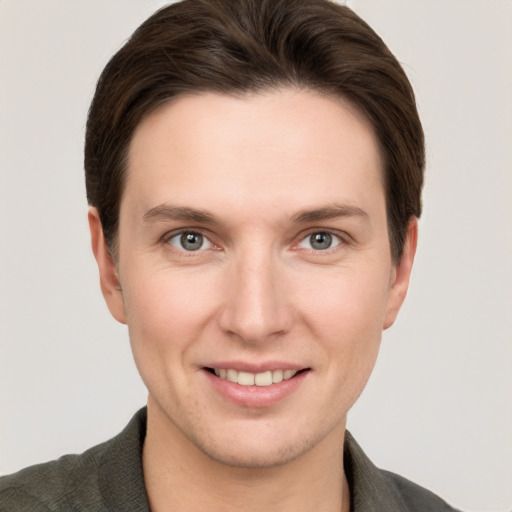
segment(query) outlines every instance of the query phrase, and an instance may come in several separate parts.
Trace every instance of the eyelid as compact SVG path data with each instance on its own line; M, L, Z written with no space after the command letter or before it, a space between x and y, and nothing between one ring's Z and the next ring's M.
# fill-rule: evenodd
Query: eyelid
M208 249L221 250L220 246L212 240L212 236L209 231L202 228L190 227L185 227L170 231L164 234L161 239L164 244L170 245L175 249L180 252L192 254L202 252ZM326 253L336 249L341 245L345 245L350 244L353 239L348 233L341 233L335 229L317 228L308 229L297 236L298 241L293 244L293 248L305 249L318 253L322 252ZM208 243L208 247L202 248L195 251L188 251L175 245L170 243L170 240L184 233L193 233L200 234ZM299 245L307 240L314 233L326 233L332 236L336 241L335 245L323 250L311 248L303 248Z
M333 250L335 250L341 245L346 245L348 242L349 235L343 235L336 230L328 229L316 228L312 228L307 230L307 232L301 234L298 242L294 244L294 247L301 249L312 251L316 253L327 253ZM301 244L307 241L312 235L321 233L324 234L329 234L333 239L333 245L328 248L323 250L310 247L301 247Z
M202 228L193 228L180 228L166 233L162 238L162 242L172 247L173 249L182 253L192 254L196 253L197 254L209 249L220 249L212 240L210 235L206 233ZM188 233L201 235L204 240L208 244L207 247L203 247L194 251L189 251L176 245L171 243L171 240L184 234L184 233Z

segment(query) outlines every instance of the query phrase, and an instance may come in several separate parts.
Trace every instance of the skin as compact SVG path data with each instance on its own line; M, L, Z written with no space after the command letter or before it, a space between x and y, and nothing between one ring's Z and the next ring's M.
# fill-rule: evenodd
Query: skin
M97 211L93 207L89 213L93 249L99 268L102 291L113 317L128 325L135 361L148 390L148 428L143 457L145 479L152 510L178 509L193 510L249 510L349 510L349 493L343 471L342 450L347 413L365 386L376 359L383 330L393 324L406 294L416 246L417 222L411 219L402 259L393 263L389 244L381 159L376 138L367 120L346 101L304 90L285 89L238 97L204 93L175 99L144 119L137 129L129 151L127 183L121 203L117 261L113 261L106 247ZM217 391L205 366L227 361L250 362L268 366L275 360L306 369L294 391L274 403L263 407L238 405ZM200 250L188 251L181 244L181 230L202 234L204 243ZM330 233L333 243L327 248L312 245L311 234Z

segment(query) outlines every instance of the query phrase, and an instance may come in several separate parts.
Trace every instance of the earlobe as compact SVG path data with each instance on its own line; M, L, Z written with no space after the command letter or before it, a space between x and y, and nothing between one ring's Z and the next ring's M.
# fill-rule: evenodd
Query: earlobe
M406 238L401 259L396 265L393 271L392 280L387 302L386 315L385 314L383 329L386 329L392 326L405 299L408 290L410 277L417 247L418 231L418 219L415 217L409 221Z
M88 214L88 219L91 237L91 242L92 250L98 266L100 279L101 290L108 307L113 317L121 323L126 323L123 297L116 266L109 251L105 240L102 226L98 211L95 207L90 207Z

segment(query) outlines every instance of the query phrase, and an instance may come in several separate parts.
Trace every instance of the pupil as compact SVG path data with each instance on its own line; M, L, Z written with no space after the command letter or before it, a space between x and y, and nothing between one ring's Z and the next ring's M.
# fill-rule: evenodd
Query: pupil
M323 250L327 249L331 246L332 242L332 236L328 233L314 233L310 238L311 246L315 249L319 250Z
M202 245L203 239L202 235L197 233L183 233L181 236L181 243L184 249L191 251L194 251L200 249Z

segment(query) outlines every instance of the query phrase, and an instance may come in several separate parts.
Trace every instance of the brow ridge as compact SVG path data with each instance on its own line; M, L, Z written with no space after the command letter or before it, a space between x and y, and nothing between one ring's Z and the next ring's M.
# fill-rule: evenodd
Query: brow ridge
M342 217L359 217L367 220L369 217L368 213L359 207L353 205L333 204L324 207L302 210L292 216L290 220L294 223L306 223L319 221Z
M199 210L192 208L181 206L175 206L166 204L162 204L149 209L143 216L143 220L149 222L154 220L158 221L179 220L191 221L200 223L213 224L216 222L213 214L205 210Z
M217 222L214 215L211 212L183 206L177 206L166 204L162 204L154 207L147 211L143 216L143 220L147 222L156 221L165 221L174 220L187 221L208 224L216 224ZM302 224L342 217L357 217L365 219L369 217L366 211L354 205L334 204L326 206L302 210L291 216L290 221L295 224Z

